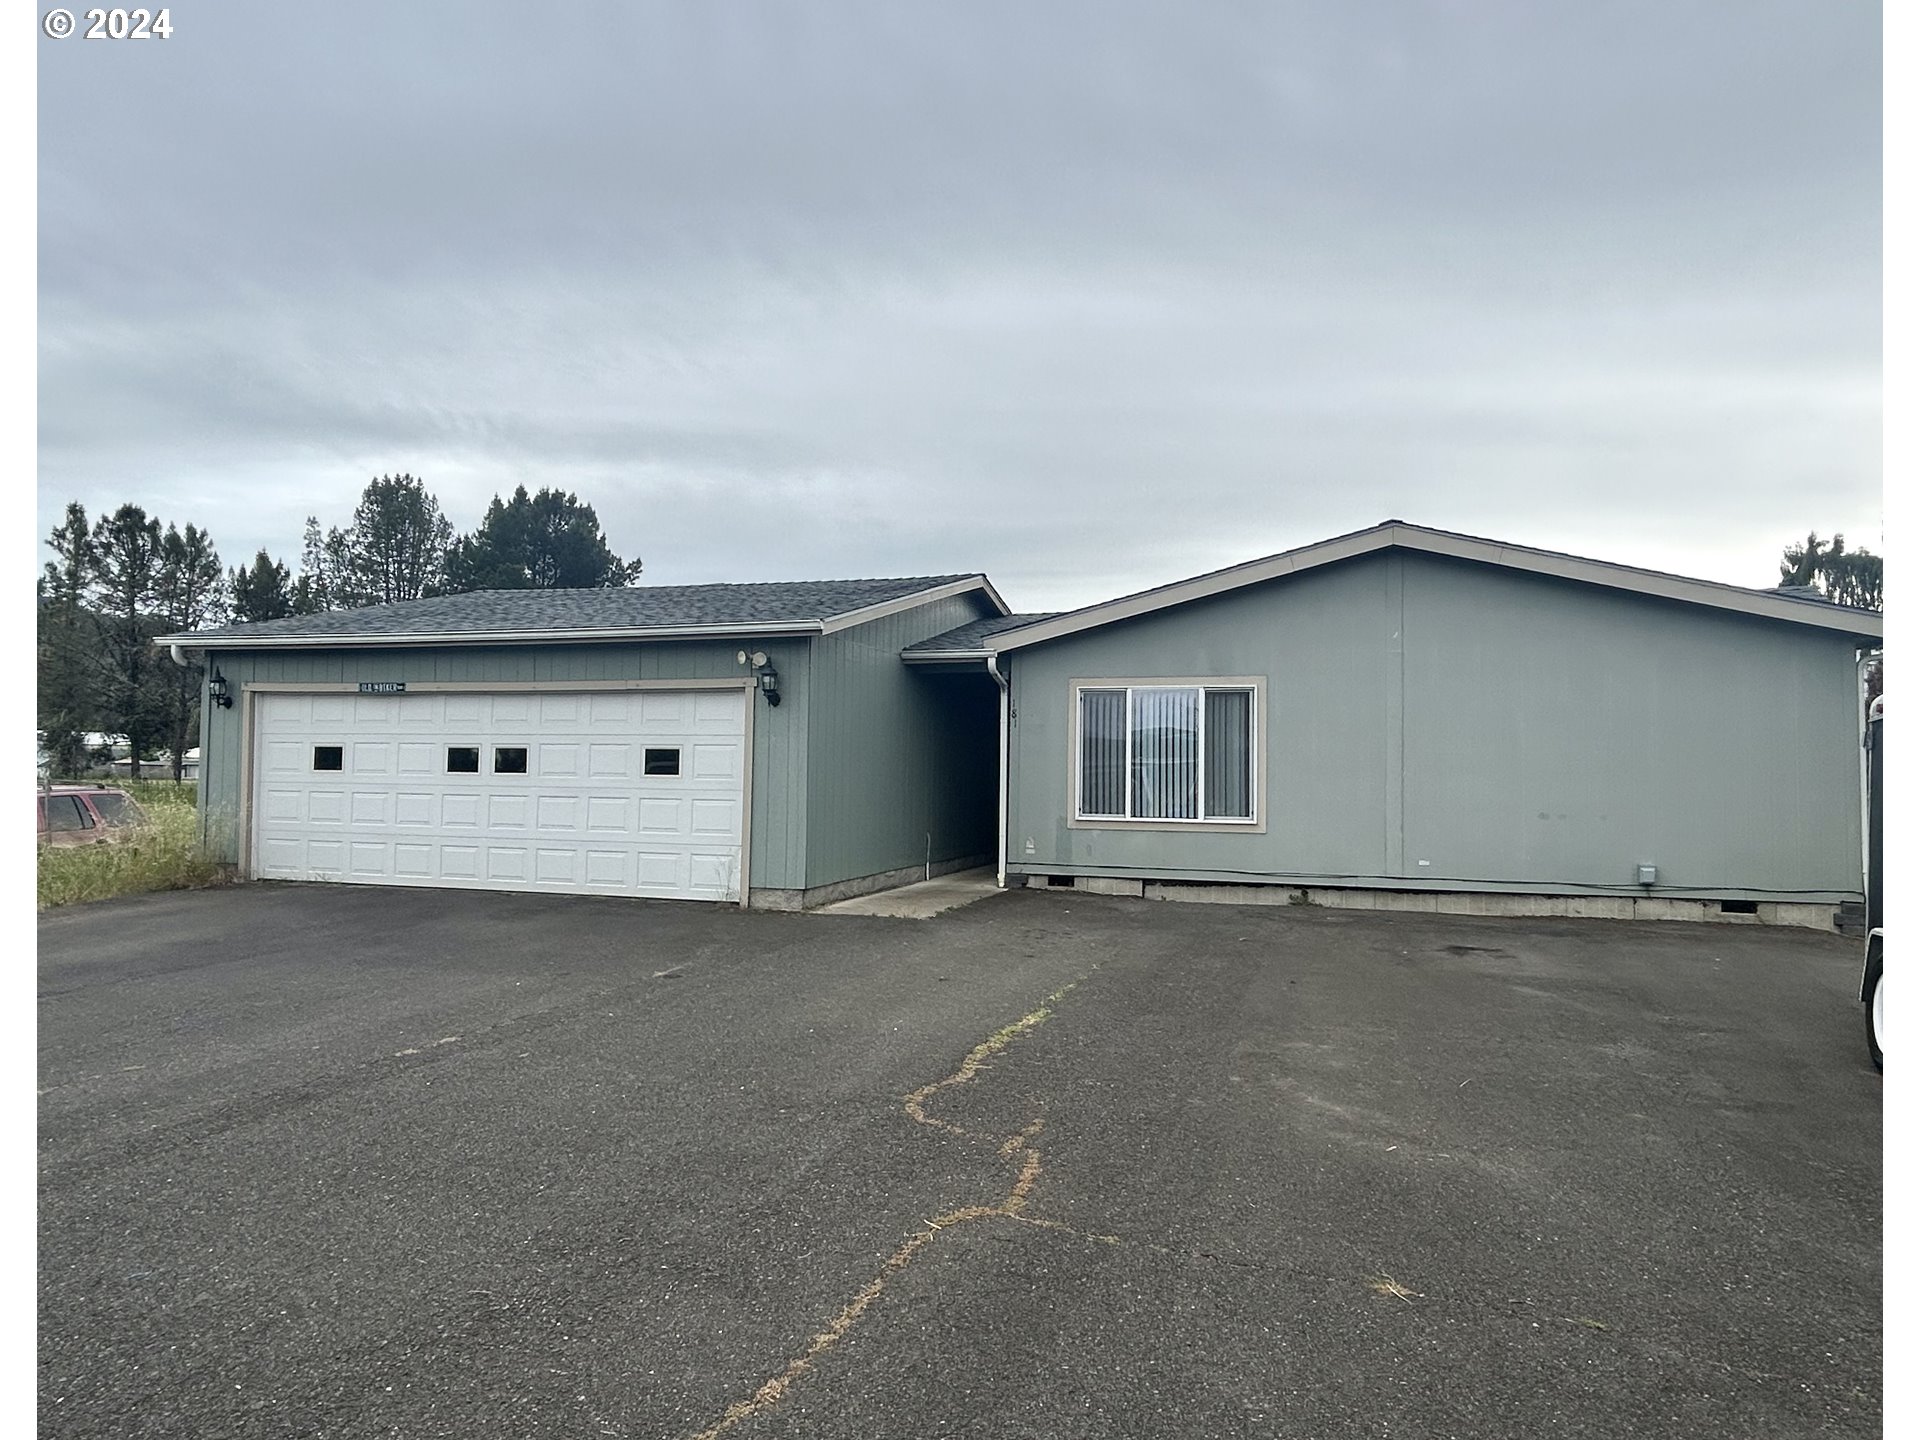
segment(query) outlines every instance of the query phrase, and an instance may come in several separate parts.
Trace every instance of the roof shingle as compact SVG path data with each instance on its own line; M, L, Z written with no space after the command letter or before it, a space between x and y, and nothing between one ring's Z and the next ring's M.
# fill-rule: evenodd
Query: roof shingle
M978 651L986 638L1004 631L1052 618L1061 611L984 617L903 648L902 655L930 652L945 653Z
M482 591L215 628L163 639L198 644L217 642L228 645L259 639L279 643L374 640L404 637L467 639L496 635L535 636L542 632L573 633L604 630L613 635L634 631L751 629L787 625L804 628L870 607L978 577L969 574L894 578L590 589Z

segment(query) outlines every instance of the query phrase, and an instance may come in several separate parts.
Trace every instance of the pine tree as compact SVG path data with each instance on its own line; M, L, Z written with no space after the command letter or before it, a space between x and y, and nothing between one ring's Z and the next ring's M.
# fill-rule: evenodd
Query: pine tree
M258 551L251 567L235 567L229 579L233 620L246 623L280 619L297 613L295 592L286 566L273 560L267 551L263 549Z
M169 524L161 544L156 587L156 617L167 633L189 633L225 617L224 573L208 535L189 523L182 532ZM182 667L169 662L158 673L162 719L172 759L172 779L182 779L185 751L194 741L198 729L200 692L206 666L198 660Z
M475 531L458 542L449 553L446 566L446 589L458 592L486 589L547 588L603 588L630 585L641 573L641 561L625 562L607 546L595 510L571 493L545 487L530 497L523 485L504 503L496 494Z
M305 523L302 547L301 571L295 586L293 598L296 613L322 613L334 608L334 562L317 517L309 515Z
M158 598L163 538L158 521L148 517L142 508L128 503L95 523L90 537L92 560L86 594L98 617L104 673L99 699L104 721L128 737L134 779L139 778L141 757L163 727L164 707L151 684L156 661L151 641L157 632L152 619Z
M92 698L94 661L99 649L97 626L85 603L93 564L92 537L84 508L76 502L68 504L64 521L46 541L58 559L46 565L38 587L37 714L42 746L48 755L53 776L77 776L86 761L85 733L98 722Z
M1836 533L1830 542L1823 543L1817 533L1810 532L1805 543L1791 544L1784 549L1780 569L1781 585L1814 586L1835 603L1877 611L1883 609L1883 567L1882 558L1866 550L1847 551L1843 535Z
M385 604L415 599L440 587L445 557L452 543L452 531L437 502L420 479L407 475L376 478L365 488L349 531L328 536L329 563L343 562L355 604ZM339 535L342 543L335 550L334 537Z

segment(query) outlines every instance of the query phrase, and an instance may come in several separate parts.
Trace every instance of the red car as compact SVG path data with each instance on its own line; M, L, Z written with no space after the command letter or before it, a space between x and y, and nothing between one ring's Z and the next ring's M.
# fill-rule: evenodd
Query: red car
M62 846L109 842L123 838L145 822L147 816L125 792L105 786L62 785L36 791L38 839L41 843Z

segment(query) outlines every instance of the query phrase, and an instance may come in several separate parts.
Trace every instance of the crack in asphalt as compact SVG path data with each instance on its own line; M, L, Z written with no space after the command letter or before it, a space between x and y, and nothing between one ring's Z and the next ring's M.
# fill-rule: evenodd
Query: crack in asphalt
M883 1293L890 1281L943 1232L973 1222L996 1219L1007 1220L1101 1244L1119 1245L1120 1237L1084 1232L1058 1221L1024 1213L1042 1173L1042 1156L1036 1144L1046 1121L1039 1116L1005 1139L973 1130L927 1112L927 1103L942 1090L972 1082L994 1057L1047 1021L1055 1005L1099 967L1052 992L1031 1012L999 1030L969 1052L955 1073L913 1091L903 1099L903 1112L917 1124L969 1140L993 1144L1000 1159L1020 1162L1018 1171L1007 1193L994 1204L976 1204L950 1210L927 1220L889 1255L875 1275L811 1338L804 1351L745 1398L730 1405L714 1423L691 1436L689 1440L716 1440L734 1427L777 1406L795 1384L852 1329Z

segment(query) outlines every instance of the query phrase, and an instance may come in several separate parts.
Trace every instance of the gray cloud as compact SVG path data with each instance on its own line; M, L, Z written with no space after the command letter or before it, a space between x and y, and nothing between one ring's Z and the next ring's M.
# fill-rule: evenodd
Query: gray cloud
M1879 509L1879 37L1870 9L1802 6L958 7L391 7L195 6L168 42L41 44L41 525L73 497L98 510L128 499L211 528L227 559L295 551L305 513L342 523L366 478L399 469L424 475L460 526L513 483L567 485L597 505L614 544L663 581L987 569L1016 605L1073 604L1364 525L1389 515L1747 583L1765 583L1779 545L1815 525L1875 544Z

